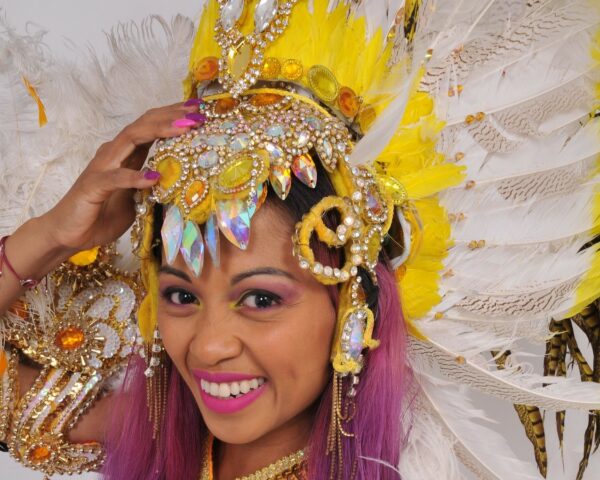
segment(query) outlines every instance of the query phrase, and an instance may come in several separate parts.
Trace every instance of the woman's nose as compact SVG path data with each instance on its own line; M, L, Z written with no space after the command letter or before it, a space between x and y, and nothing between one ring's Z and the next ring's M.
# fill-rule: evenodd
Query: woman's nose
M242 353L243 345L241 341L236 335L235 320L230 312L220 312L205 310L203 317L198 321L194 337L190 345L190 352L195 361L205 367L212 367L229 360L236 358Z

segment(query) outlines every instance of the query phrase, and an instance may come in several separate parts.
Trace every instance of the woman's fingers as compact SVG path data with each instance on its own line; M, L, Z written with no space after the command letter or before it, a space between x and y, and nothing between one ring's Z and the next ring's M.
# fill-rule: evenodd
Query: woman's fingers
M142 189L149 188L156 184L160 176L157 172L149 171L143 172L126 168L117 168L103 172L92 172L85 178L81 187L85 193L89 202L96 204L106 201L115 192L119 190L134 189Z
M94 170L107 170L127 166L141 168L144 158L140 161L141 155L135 151L141 147L147 152L149 145L157 139L178 136L183 134L199 124L197 110L197 105L186 106L180 103L170 106L149 110L133 123L128 126L118 134L113 141L103 145L98 151L90 166ZM133 159L129 158L135 153Z

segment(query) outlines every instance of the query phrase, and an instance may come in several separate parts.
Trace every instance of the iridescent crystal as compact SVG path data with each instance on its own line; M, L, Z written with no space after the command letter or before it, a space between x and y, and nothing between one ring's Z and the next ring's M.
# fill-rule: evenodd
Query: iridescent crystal
M344 327L344 332L348 334L347 348L347 352L353 360L358 361L364 347L363 345L364 337L366 315L364 311L359 310L352 313L347 320Z
M371 186L368 190L366 196L366 202L368 210L375 216L381 216L384 212L384 206L379 198L377 190L375 186Z
M234 122L230 120L226 120L221 124L220 129L224 131L234 129L237 127L237 123Z
M183 233L183 221L181 213L178 206L174 205L169 205L163 224L161 234L162 239L166 256L167 263L172 264L178 253L181 244Z
M263 193L264 195L264 187L261 183L250 195L248 199L248 212L251 219L262 204L264 200Z
M204 143L206 139L205 138L203 135L196 135L198 136L193 137L190 143L192 147L198 147Z
M240 151L245 149L249 146L250 139L249 135L245 133L241 133L232 137L230 148L235 151Z
M322 125L320 120L318 118L311 116L312 117L307 117L305 121L312 129L316 130L320 130Z
M255 10L255 31L258 33L263 32L267 28L274 18L277 12L278 6L277 0L259 0Z
M226 4L222 7L220 20L221 24L226 31L231 30L236 24L240 19L242 15L244 7L244 0L228 0Z
M208 137L206 141L208 145L213 146L226 146L229 142L229 136L227 135L213 135L209 137Z
M279 124L276 124L271 126L266 129L266 134L272 137L279 137L285 134L285 131L283 126Z
M197 162L198 166L205 169L209 169L218 163L219 158L218 154L214 150L210 150L203 153L198 156Z
M317 172L316 167L313 161L309 155L303 154L294 158L292 164L292 169L296 177L303 183L311 188L315 188L317 181Z
M218 268L220 265L220 255L219 232L217 225L217 219L213 213L208 219L205 225L205 241L207 248L212 260L214 266Z
M248 246L250 234L250 213L247 206L247 199L235 199L219 201L216 202L216 213L219 229L228 240L239 248L245 250Z
M275 165L271 167L269 179L271 185L276 194L283 200L286 198L289 193L291 186L291 173L289 168L286 168L282 165Z
M326 160L330 160L332 158L333 154L333 149L332 145L328 140L324 140L322 145L324 154L326 159Z
M283 150L272 143L266 142L265 145L265 149L268 151L272 161L276 163L281 160L284 154Z
M305 131L301 131L297 138L297 142L296 143L298 148L302 148L306 146L309 142L310 138L310 134Z
M187 221L184 229L182 242L180 250L185 261L189 269L193 272L196 277L200 276L203 267L204 259L204 244L201 232L195 222Z

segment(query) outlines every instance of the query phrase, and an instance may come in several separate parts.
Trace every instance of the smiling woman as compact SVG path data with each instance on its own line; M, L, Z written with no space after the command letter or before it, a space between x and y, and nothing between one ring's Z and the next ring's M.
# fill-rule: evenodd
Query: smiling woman
M556 418L561 450L567 442L564 411L570 407L586 413L583 456L572 472L581 480L600 441L600 343L599 339L600 125L598 106L600 12L591 0L512 1L440 0L373 1L319 0L206 0L183 83L185 102L139 112L180 87L180 75L171 69L192 40L192 23L179 17L170 25L155 17L139 28L121 26L110 40L116 63L105 71L95 59L84 71L47 65L38 39L0 31L1 68L0 113L15 112L15 121L0 122L1 193L9 207L0 207L0 223L39 214L0 240L0 305L3 348L0 358L0 445L22 464L50 475L98 469L107 480L393 480L463 479L459 459L480 478L536 479L552 470L543 419ZM463 384L504 400L516 411L534 451L536 466L515 458L497 425L486 429ZM520 348L531 359L528 342L546 343L543 376L518 360ZM67 184L77 162L107 137L64 197L50 186L52 179ZM129 229L134 257L127 273L114 243ZM576 342L583 334L590 341L593 364ZM124 382L118 391L109 388L125 368Z
M319 180L314 189L293 178L289 195L282 201L271 188L254 218L246 251L228 242L221 243L218 267L207 259L198 277L179 254L170 265L158 232L164 227L162 209L154 213L153 253L161 263L158 269L158 328L167 356L163 361L171 379L164 421L154 447L131 441L135 438L152 438L152 424L139 421L138 412L146 410L145 384L134 381L134 386L128 393L130 401L118 424L128 424L128 430L110 429L117 434L108 443L109 458L105 471L109 479L140 471L139 478L151 478L154 471L165 472L166 478L191 478L194 469L204 467L204 478L223 478L237 478L279 461L282 474L276 478L323 478L339 467L343 479L354 473L365 478L395 478L396 472L378 463L361 461L360 456L383 459L391 465L399 463L402 399L410 381L404 355L404 332L394 282L384 258L378 268L379 285L372 284L364 271L365 295L378 317L376 333L382 344L368 357L369 378L355 385L357 397L378 408L356 410L345 428L357 438L344 438L340 467L330 464L328 429L332 414L331 353L340 298L338 288L321 284L310 271L303 269L293 255L293 228L323 198L336 194L324 168L317 163L315 167ZM344 253L312 238L310 243L320 263L338 269L344 262ZM191 458L181 461L180 446L187 451L202 451L211 462ZM324 223L334 229L341 219L335 211L325 215ZM192 412L196 405L201 416L180 416L181 411ZM386 295L378 310L378 291L383 289ZM173 434L188 439L184 448ZM129 373L134 378L140 373L134 370ZM155 448L166 453L157 456ZM169 409L173 403L182 408Z

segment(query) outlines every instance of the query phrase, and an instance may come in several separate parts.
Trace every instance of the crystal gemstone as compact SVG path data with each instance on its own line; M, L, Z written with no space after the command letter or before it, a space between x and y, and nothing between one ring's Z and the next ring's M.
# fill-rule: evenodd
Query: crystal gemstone
M263 32L267 28L274 18L277 12L278 4L277 0L259 0L255 10L255 31L258 33Z
M178 254L182 239L183 233L183 221L181 213L179 209L176 205L170 205L168 209L162 226L161 235L166 255L166 259L169 264L172 264Z
M241 17L243 13L244 7L244 0L228 0L226 4L222 7L220 20L223 27L226 31L230 30L237 24Z
M193 272L196 277L199 277L203 267L204 259L204 244L201 232L195 222L187 221L185 226L181 248L182 255L189 269Z
M216 202L216 213L218 221L219 229L228 240L239 248L245 250L248 246L250 234L250 212L248 211L246 199L233 199Z
M315 188L317 181L317 172L316 167L311 157L306 154L294 157L292 164L292 169L296 177L306 185L311 188Z

